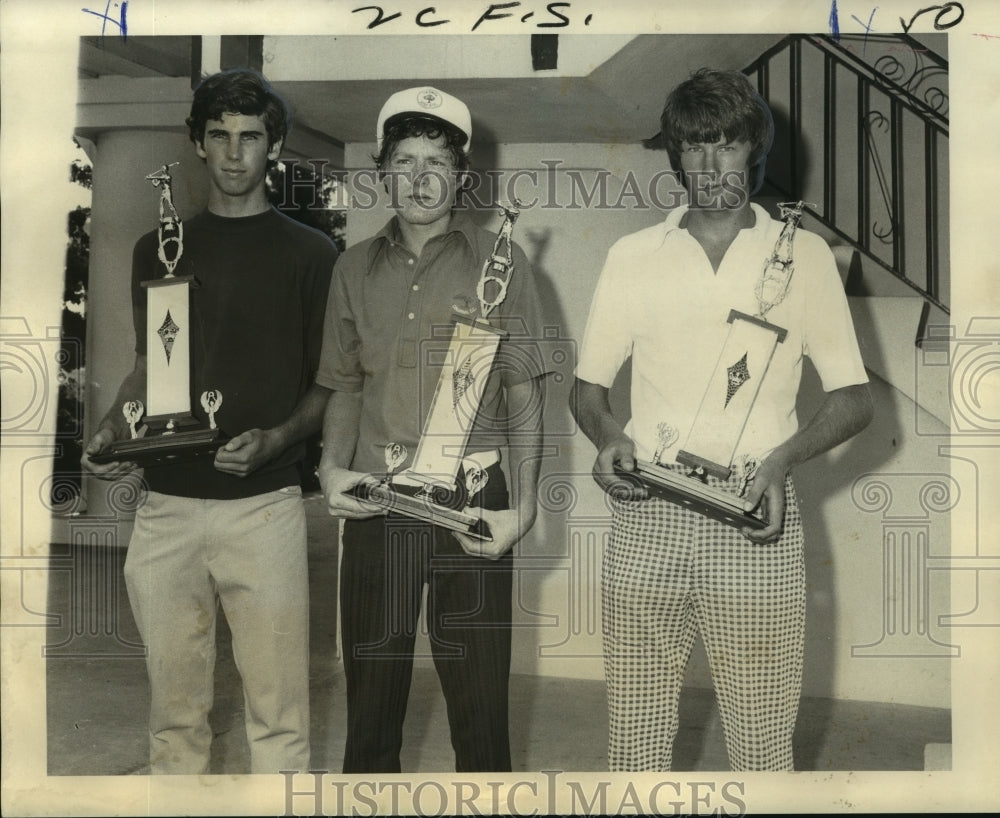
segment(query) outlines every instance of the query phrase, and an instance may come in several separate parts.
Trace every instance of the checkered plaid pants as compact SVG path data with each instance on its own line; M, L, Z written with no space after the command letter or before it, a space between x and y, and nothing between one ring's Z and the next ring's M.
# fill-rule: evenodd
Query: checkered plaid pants
M661 499L615 503L611 541L604 555L602 584L605 663L609 702L609 762L611 771L670 771L673 743L678 727L678 703L685 667L696 636L700 632L708 655L732 770L792 770L792 738L801 688L805 615L805 579L801 519L791 478L786 483L785 531L777 543L759 546L744 539L737 530ZM733 481L726 485L710 477L709 481L734 491Z

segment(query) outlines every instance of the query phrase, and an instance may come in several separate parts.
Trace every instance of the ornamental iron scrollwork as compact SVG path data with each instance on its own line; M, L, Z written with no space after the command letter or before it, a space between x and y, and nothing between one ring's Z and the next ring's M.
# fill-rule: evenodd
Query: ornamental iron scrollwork
M889 119L879 111L870 111L861 118L861 125L865 132L868 150L876 176L883 202L890 217L890 225L886 228L880 228L878 221L873 221L871 226L872 234L885 244L892 244L896 226L890 215L894 212L888 177L878 150L874 135L874 129L889 130L890 126Z
M874 61L873 66L877 79L903 90L913 99L920 102L930 110L944 117L948 117L949 103L948 91L941 84L947 82L948 74L947 67L930 62L924 53L911 49L905 52L913 58L913 66L907 65L894 53L883 55Z

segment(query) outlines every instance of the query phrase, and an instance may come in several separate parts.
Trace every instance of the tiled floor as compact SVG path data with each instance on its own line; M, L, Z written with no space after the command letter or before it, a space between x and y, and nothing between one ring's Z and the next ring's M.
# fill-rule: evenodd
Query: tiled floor
M49 611L62 617L50 633L47 668L48 767L50 775L97 775L140 774L145 771L148 692L141 650L121 577L124 550L90 548L74 553L66 546L53 546ZM802 701L795 741L798 770L922 770L925 764L925 746L932 745L934 764L946 764L951 720L948 710L807 698ZM606 769L606 711L604 683L516 674L511 681L512 754L515 770L599 771ZM336 560L329 529L314 525L310 532L313 769L340 771L346 713L342 674L335 656ZM402 762L405 772L446 772L454 769L443 700L432 666L417 664L409 702ZM214 733L212 772L248 772L241 687L229 647L228 628L220 626L215 705L211 717ZM675 771L729 769L713 692L689 687L682 695L681 724L675 747Z

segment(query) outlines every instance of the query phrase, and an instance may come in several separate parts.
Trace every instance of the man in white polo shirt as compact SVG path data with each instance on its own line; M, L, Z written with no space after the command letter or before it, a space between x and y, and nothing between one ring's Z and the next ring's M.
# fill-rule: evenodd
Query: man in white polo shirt
M768 523L761 531L740 530L660 498L613 499L613 530L603 565L604 639L610 713L609 762L613 770L670 770L683 670L698 632L707 648L732 767L738 770L792 770L792 738L801 685L805 600L802 529L790 473L793 467L853 436L871 421L872 407L866 376L834 258L822 238L800 229L793 236L794 273L787 290L760 296L760 280L784 227L749 199L763 180L763 165L774 134L770 111L741 73L702 69L670 93L661 120L661 134L674 170L683 174L691 203L673 210L663 223L620 239L610 250L596 290L579 360L572 404L580 427L598 449L593 476L606 489L621 485L613 467L634 470L636 458L654 462L685 475L689 470L676 462L728 335L731 309L754 315L765 309L768 321L788 331L776 350L735 451L733 475L727 480L700 474L709 485L742 496L746 509L763 508ZM828 396L815 416L799 428L795 405L804 355L811 358ZM607 392L627 358L631 357L631 419L623 429L611 413Z

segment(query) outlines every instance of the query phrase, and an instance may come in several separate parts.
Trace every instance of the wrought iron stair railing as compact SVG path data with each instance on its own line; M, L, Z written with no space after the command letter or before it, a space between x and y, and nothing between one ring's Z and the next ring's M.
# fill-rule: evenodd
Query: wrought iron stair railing
M834 234L947 313L949 309L948 218L948 61L908 35L869 35L865 37L789 35L745 69L775 115L776 141L768 159L766 183L778 196L807 202L806 210Z

